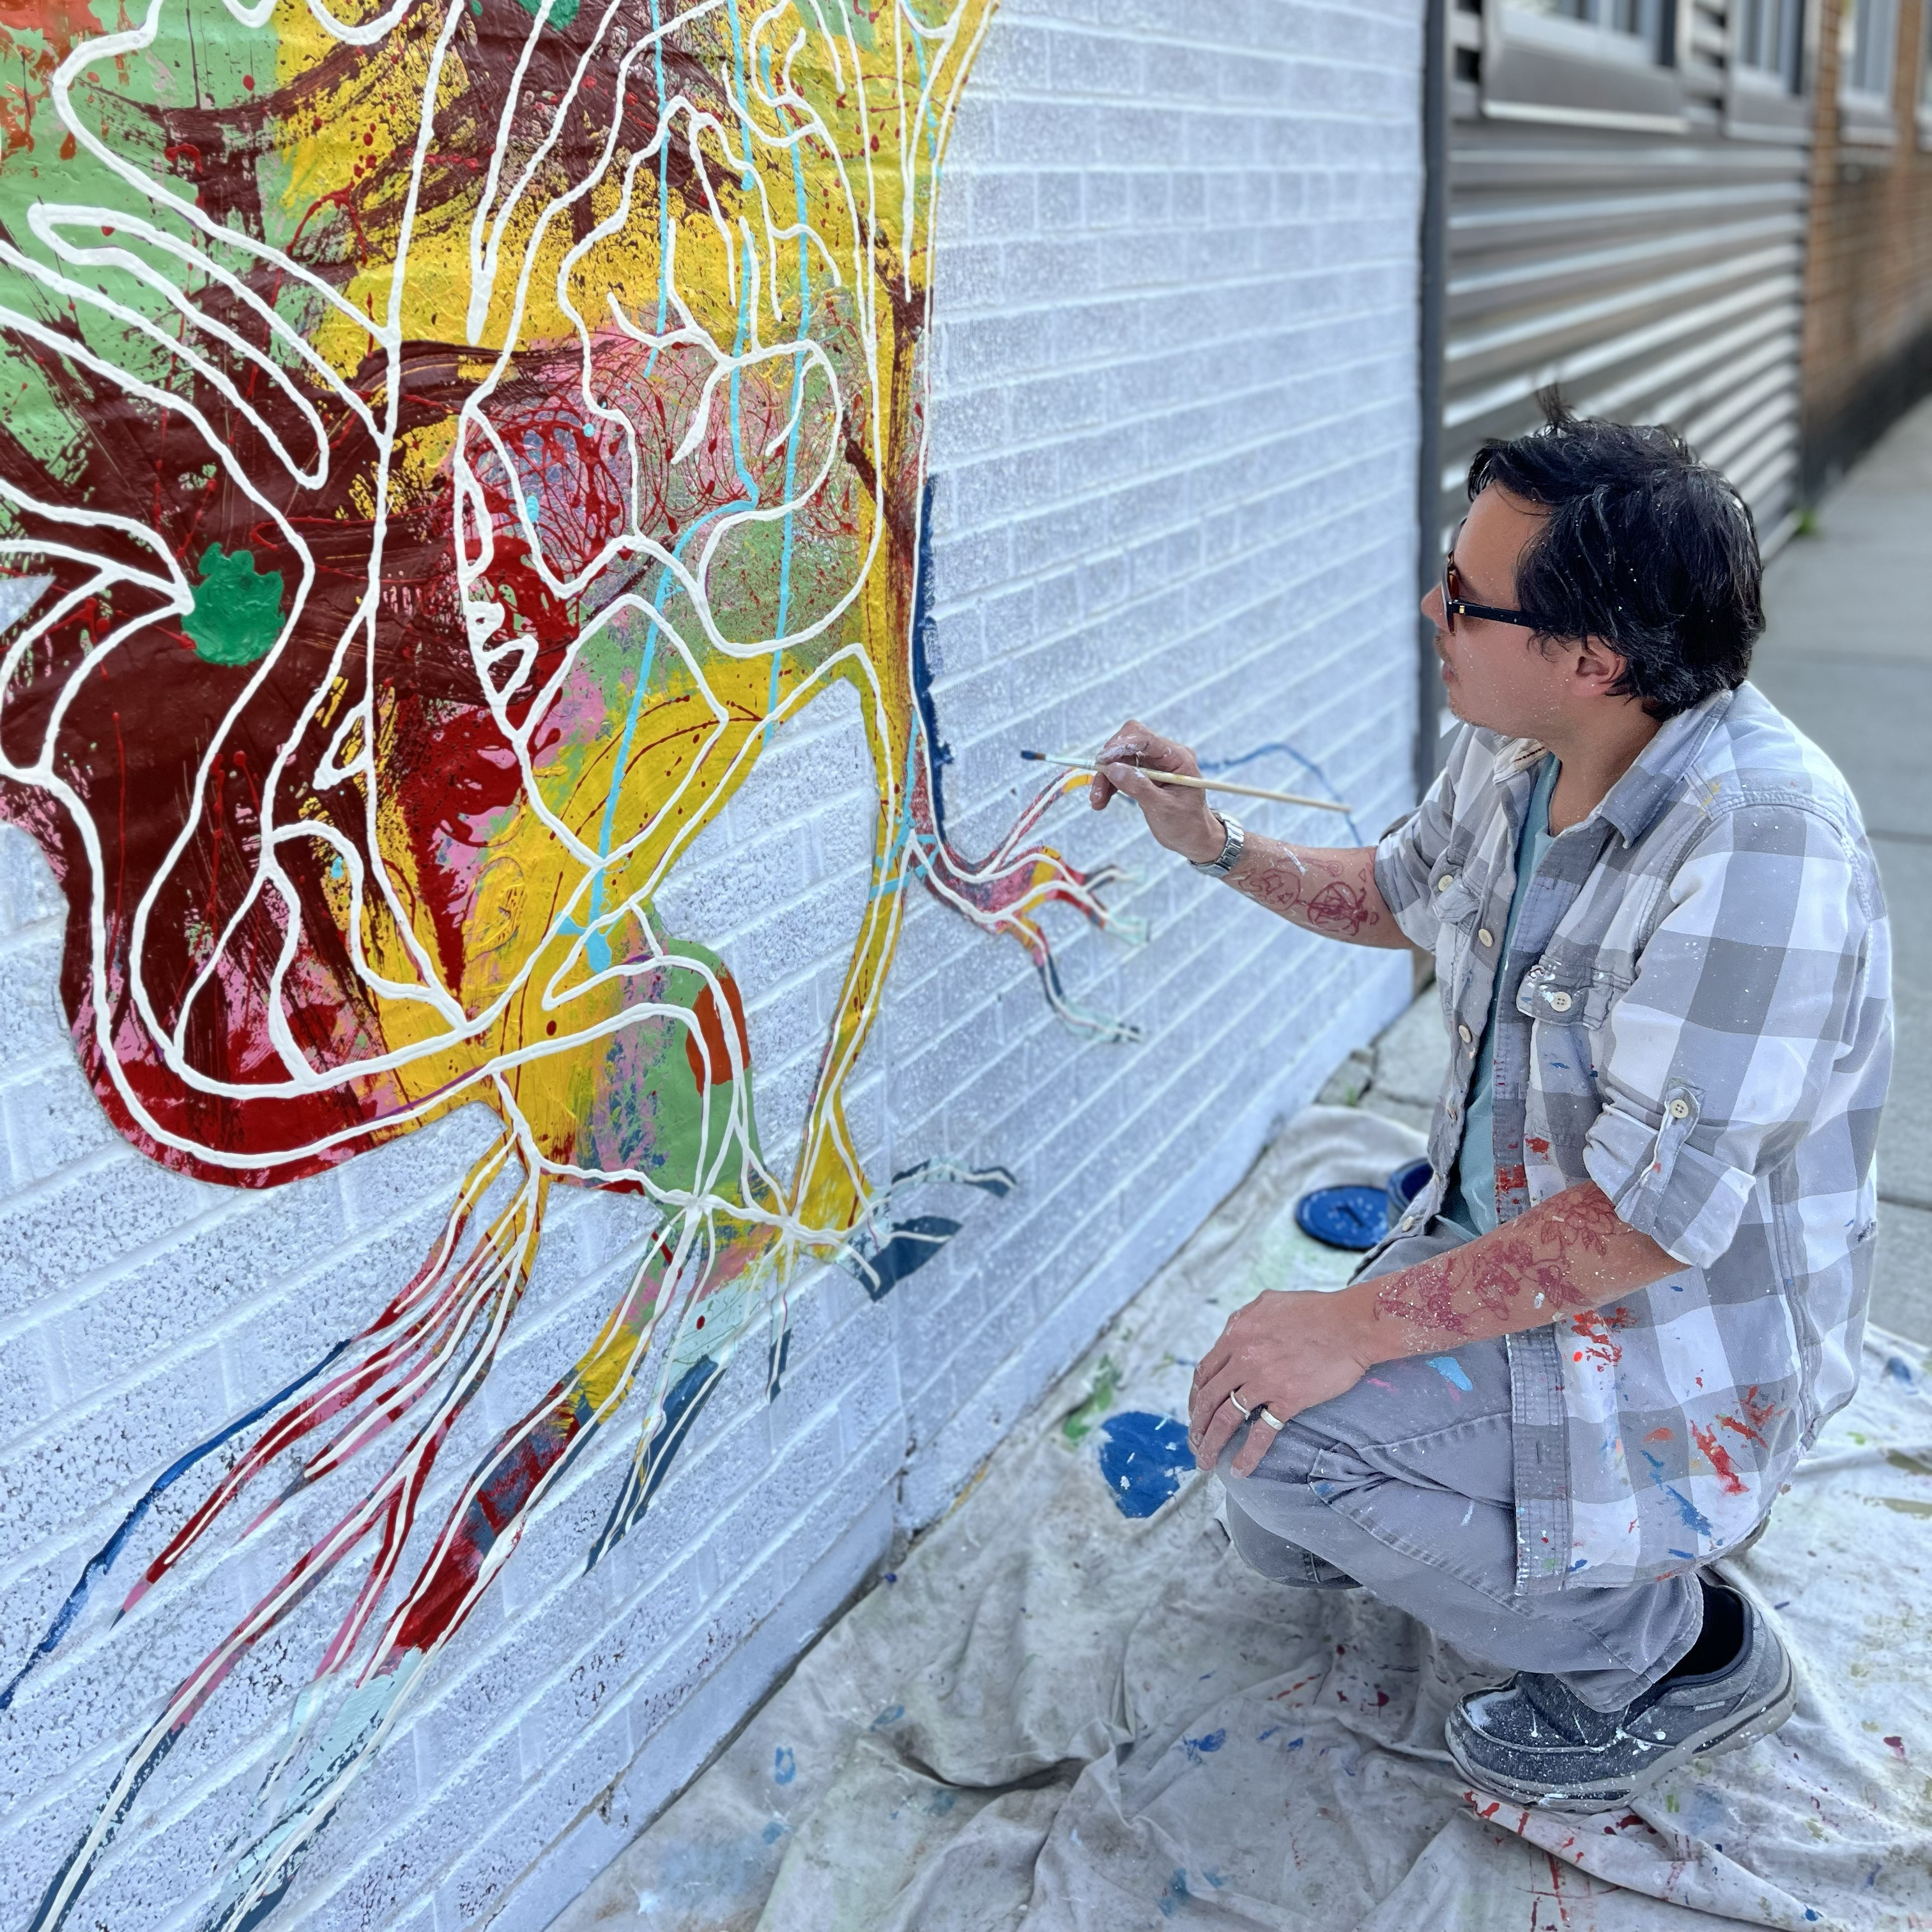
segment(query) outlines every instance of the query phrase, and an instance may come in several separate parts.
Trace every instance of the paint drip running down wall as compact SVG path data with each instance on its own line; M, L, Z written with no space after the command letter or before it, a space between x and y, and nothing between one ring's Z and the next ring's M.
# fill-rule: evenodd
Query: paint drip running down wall
M0 104L0 550L24 598L0 677L0 809L39 842L68 900L62 995L88 1078L120 1132L154 1159L206 1179L266 1187L313 1173L474 1100L502 1122L414 1279L304 1376L172 1463L86 1571L5 1699L88 1619L91 1593L131 1605L206 1539L263 1520L340 1470L333 1520L182 1681L109 1782L34 1922L69 1923L151 1775L248 1652L333 1576L331 1634L206 1924L240 1928L266 1917L545 1496L652 1363L632 1468L596 1549L633 1526L737 1342L767 1320L776 1379L787 1286L806 1260L842 1256L882 1294L955 1230L938 1215L898 1220L853 1150L840 1094L878 1011L909 880L1026 949L1070 1018L1036 916L1052 900L1106 923L1100 886L1029 839L1056 786L978 863L948 845L922 645L926 353L934 194L952 114L989 12L988 0L806 0L758 8L725 0L376 0L75 9L29 1L4 31L17 84ZM656 914L658 887L750 772L772 730L843 680L860 694L878 797L874 873L794 1162L767 1166L755 1134L743 1012L728 962ZM440 1531L410 1535L440 1449L492 1370L559 1183L638 1192L661 1211L656 1240L589 1351L475 1463ZM199 1506L136 1577L116 1571L158 1496L184 1482ZM893 1178L1005 1188L1004 1174L931 1168Z

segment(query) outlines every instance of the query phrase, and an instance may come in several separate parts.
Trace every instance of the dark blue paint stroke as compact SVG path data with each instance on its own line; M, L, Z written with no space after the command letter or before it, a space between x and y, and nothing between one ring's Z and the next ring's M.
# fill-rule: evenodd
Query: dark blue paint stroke
M958 1232L962 1223L944 1216L914 1216L892 1225L879 1248L868 1254L854 1252L853 1264L870 1299L879 1302L896 1286L930 1261L946 1241Z
M1199 768L1204 774L1223 773L1235 770L1263 758L1282 754L1292 759L1314 777L1320 794L1333 798L1335 789L1320 765L1286 741L1268 741L1231 759L1199 760ZM1352 814L1344 814L1352 838L1358 846L1370 842L1363 838Z
M946 1163L938 1163L941 1171L934 1177L935 1182L968 1185L1000 1198L1004 1198L1018 1184L1012 1171L999 1166L982 1170L967 1170ZM928 1160L893 1173L890 1185L896 1189L921 1180L932 1173L936 1163Z
M609 1550L622 1538L644 1514L667 1475L672 1462L722 1374L721 1365L707 1355L700 1358L684 1372L665 1399L663 1418L644 1450L641 1481L634 1474L623 1486L586 1562L586 1574L594 1569Z
M263 1418L322 1374L350 1344L340 1342L308 1370L267 1400L179 1457L158 1477L90 1561L36 1647L0 1694L0 1712L8 1708L20 1686L38 1665L55 1651L84 1608L94 1585L105 1576L159 1498L202 1460Z
M791 1328L788 1322L770 1352L767 1374L769 1400L775 1403L782 1392L782 1379L788 1366L789 1350L792 1336Z
M1168 1417L1130 1411L1110 1418L1102 1424L1102 1442L1100 1451L1100 1468L1117 1508L1130 1520L1148 1517L1177 1492L1184 1475L1195 1467L1185 1426Z
M911 674L914 693L924 730L929 762L934 826L942 844L946 836L942 767L952 761L952 753L939 735L928 653L934 570L931 533L934 480L928 476L922 490L915 576L915 598L911 627Z

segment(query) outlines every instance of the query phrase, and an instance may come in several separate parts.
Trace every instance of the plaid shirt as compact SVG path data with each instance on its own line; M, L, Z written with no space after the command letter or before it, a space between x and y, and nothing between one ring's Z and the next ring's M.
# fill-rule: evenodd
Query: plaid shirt
M1891 1059L1888 929L1876 868L1856 806L1840 772L1749 684L1669 721L1594 812L1556 838L1530 882L1504 977L1495 1056L1494 1144L1498 1220L1588 1180L1683 1268L1613 1304L1508 1336L1514 1401L1519 1589L1625 1585L1682 1570L1737 1542L1767 1510L1800 1456L1855 1388L1876 1234L1875 1142ZM1432 1180L1395 1238L1439 1250L1449 1229L1436 1215L1457 1157L1462 1109L1486 1024L1514 887L1518 836L1542 748L1464 727L1428 797L1377 848L1376 881L1405 934L1432 952L1454 1055L1430 1132Z

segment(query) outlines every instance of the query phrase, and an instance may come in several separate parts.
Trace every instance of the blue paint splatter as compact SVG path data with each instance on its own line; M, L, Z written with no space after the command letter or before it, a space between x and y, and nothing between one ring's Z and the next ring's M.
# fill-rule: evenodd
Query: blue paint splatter
M872 1722L871 1730L878 1731L898 1721L904 1714L903 1705L895 1704L881 1711Z
M1178 1904L1192 1898L1184 1870L1177 1869L1174 1871L1159 1902L1160 1909L1163 1917L1172 1918Z
M1194 1738L1183 1737L1181 1742L1190 1763L1198 1764L1204 1755L1218 1751L1225 1744L1226 1734L1225 1728Z
M1461 1366L1452 1356L1439 1356L1428 1358L1429 1365L1445 1379L1465 1392L1472 1392L1474 1386Z
M1909 1386L1912 1384L1914 1378L1910 1366L1900 1356L1894 1354L1888 1357L1886 1366L1886 1373L1889 1378Z
M1177 1492L1184 1474L1195 1466L1184 1426L1169 1417L1130 1411L1110 1418L1101 1425L1104 1440L1100 1449L1100 1467L1118 1508L1130 1519L1148 1518Z
M789 1748L778 1747L775 1754L773 1777L775 1782L781 1785L787 1785L794 1781L796 1775L796 1762L794 1752Z
M762 1834L762 1841L767 1845L772 1844L784 1834L788 1828L783 1820L774 1818L766 1826Z

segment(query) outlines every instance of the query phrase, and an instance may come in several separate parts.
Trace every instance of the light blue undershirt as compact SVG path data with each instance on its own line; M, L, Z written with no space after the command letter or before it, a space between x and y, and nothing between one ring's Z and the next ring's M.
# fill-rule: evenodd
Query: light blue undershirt
M1509 957L1528 887L1552 838L1549 824L1550 804L1560 766L1555 756L1546 756L1540 764L1518 838L1516 877L1490 1010L1467 1106L1463 1138L1452 1182L1442 1211L1444 1216L1478 1235L1496 1228L1494 1129L1495 1043L1503 992L1519 980Z

